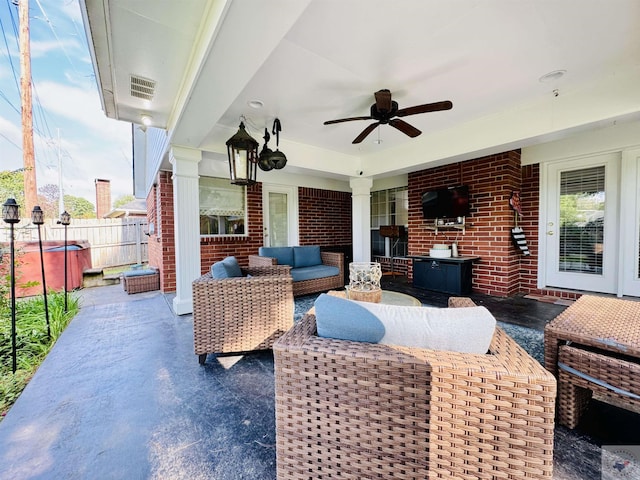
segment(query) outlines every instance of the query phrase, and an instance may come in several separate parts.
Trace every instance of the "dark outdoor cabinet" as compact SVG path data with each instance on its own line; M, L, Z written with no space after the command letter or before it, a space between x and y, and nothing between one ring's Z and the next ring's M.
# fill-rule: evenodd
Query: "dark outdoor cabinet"
M475 257L440 258L424 257L413 257L413 285L417 287L440 292L459 295L470 294L472 287L472 262L478 259Z

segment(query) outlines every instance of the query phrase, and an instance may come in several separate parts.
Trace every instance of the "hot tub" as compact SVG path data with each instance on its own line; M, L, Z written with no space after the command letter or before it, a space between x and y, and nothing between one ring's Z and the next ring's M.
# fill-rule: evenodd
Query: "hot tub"
M41 263L40 259L39 244L36 240L29 242L16 242L16 297L39 295L43 294ZM83 271L92 268L90 245L88 241L78 240L69 240L67 244L67 287L69 291L82 287ZM58 241L43 241L43 253L47 291L63 291L65 282L64 257L64 242ZM37 282L37 285L29 287L21 287L29 282Z

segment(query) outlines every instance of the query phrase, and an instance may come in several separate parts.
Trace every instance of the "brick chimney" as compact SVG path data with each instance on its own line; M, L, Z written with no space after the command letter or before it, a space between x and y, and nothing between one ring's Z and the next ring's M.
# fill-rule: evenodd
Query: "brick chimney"
M111 201L110 180L102 179L95 179L96 197L96 214L97 218L102 218L106 215L111 211Z

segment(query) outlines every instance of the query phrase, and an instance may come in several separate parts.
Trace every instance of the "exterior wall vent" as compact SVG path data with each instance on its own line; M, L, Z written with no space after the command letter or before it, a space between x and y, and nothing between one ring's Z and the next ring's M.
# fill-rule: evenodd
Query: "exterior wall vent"
M155 92L155 86L156 82L153 80L138 76L132 74L130 77L131 80L130 91L131 96L139 98L146 100L152 100Z

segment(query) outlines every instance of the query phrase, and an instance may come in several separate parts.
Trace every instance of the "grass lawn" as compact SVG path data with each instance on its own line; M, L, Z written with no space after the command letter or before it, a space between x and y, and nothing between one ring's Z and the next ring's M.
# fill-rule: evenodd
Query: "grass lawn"
M79 310L78 297L72 293L68 293L68 311L64 313L64 293L49 293L48 301L51 337L47 336L47 329L43 297L36 297L16 301L16 346L17 370L13 374L12 363L11 312L9 302L5 297L0 303L0 421L21 393L64 329Z

